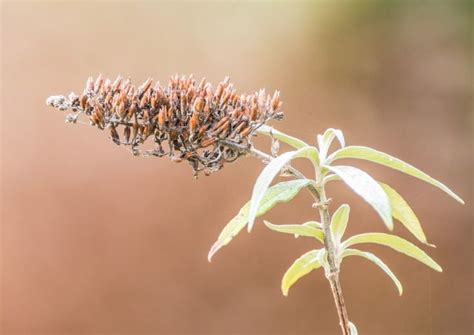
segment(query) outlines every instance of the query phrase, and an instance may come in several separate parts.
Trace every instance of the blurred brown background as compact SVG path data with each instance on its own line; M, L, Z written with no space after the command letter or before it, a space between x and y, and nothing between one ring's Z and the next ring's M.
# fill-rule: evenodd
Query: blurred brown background
M1 334L338 334L337 317L329 288L321 271L310 274L293 287L288 298L282 297L279 286L282 274L296 257L315 246L313 242L271 232L259 224L252 234L243 233L207 263L207 251L224 225L248 199L262 164L250 158L233 163L212 177L193 180L190 167L166 159L136 158L107 140L107 135L87 126L64 124L64 115L45 106L46 96L81 91L88 75L129 76L138 84L150 76L163 82L176 72L209 78L214 84L229 74L241 93L263 88L281 90L287 119L275 126L310 142L327 127L343 128L348 143L374 146L414 164L451 186L468 204L461 206L439 190L412 178L371 164L357 163L378 178L395 186L417 212L429 239L438 249L424 248L445 268L441 274L383 247L362 246L383 258L404 284L405 294L399 298L392 283L376 266L362 259L349 259L343 266L342 281L350 317L362 334L472 334L472 297L473 214L472 1L376 1L257 3L53 2L2 2L1 193ZM329 195L352 206L349 234L371 230L384 231L383 225L369 207L341 184L330 185ZM265 217L275 223L299 223L315 217L308 195L300 194L291 205L280 205ZM395 233L414 241L404 228L397 224Z

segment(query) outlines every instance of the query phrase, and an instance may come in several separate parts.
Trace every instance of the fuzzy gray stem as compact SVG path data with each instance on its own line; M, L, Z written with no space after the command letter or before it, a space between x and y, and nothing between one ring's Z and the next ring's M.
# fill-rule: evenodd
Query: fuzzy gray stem
M330 201L326 196L324 188L324 184L323 186L318 186L320 199L319 203L317 205L319 212L322 226L324 233L324 245L327 253L327 257L329 268L326 272L326 276L330 284L339 318L341 330L343 335L350 335L349 321L347 311L339 278L339 273L340 271L339 264L336 258L337 251L334 242L332 232L330 228L331 217L328 209L328 205Z

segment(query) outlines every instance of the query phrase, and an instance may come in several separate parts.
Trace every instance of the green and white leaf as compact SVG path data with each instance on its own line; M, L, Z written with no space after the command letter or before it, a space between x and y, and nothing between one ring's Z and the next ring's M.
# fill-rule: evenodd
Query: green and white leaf
M356 235L351 237L342 243L341 250L343 250L353 245L364 243L373 243L386 246L415 259L419 261L438 272L442 272L442 267L438 264L422 250L410 242L404 239L394 235L382 233L366 233L364 234Z
M423 243L428 245L433 246L427 242L426 237L424 233L420 223L417 217L413 211L407 203L400 194L388 185L383 183L380 183L388 197L391 205L393 217L402 223L417 239Z
M303 179L281 182L267 189L261 201L256 214L257 217L263 215L277 204L290 201L298 194L300 190L308 185L312 181ZM208 260L211 261L212 256L221 248L230 243L233 238L247 225L248 221L250 206L250 200L241 208L239 212L224 228L211 248L208 255Z
M317 140L320 151L320 157L323 162L326 158L328 153L328 151L334 139L337 138L342 149L345 145L345 143L344 136L341 130L332 128L330 128L325 131L323 135L317 135Z
M273 128L266 125L262 125L257 129L257 133L263 134L269 136L270 136L283 142L297 149L298 149L309 146L308 144L301 140L281 132Z
M349 205L345 204L343 204L336 210L332 216L331 221L330 227L332 232L334 236L338 242L339 243L346 229L349 218L350 209Z
M284 296L288 296L288 292L292 285L298 281L302 277L309 273L313 270L322 266L319 260L320 253L322 249L310 251L304 254L295 261L288 269L282 278L281 289Z
M460 203L464 204L464 201L444 184L413 166L399 159L387 154L368 147L360 146L349 146L338 150L328 157L328 163L342 158L350 158L367 160L376 163L386 166L415 177L441 189Z
M358 335L358 331L356 327L353 323L349 321L349 325L350 335Z
M371 261L380 267L392 280L395 284L398 290L400 296L403 292L403 288L402 285L398 279L395 275L385 263L379 258L373 254L369 252L366 252L355 249L345 249L342 254L342 258L349 256L358 256L363 257Z
M267 221L264 221L265 225L270 229L279 232L300 236L312 237L315 238L322 243L324 243L324 234L321 229L312 227L308 225L300 224L296 224L276 225L271 223Z
M257 179L252 194L249 216L248 230L251 231L253 226L258 209L266 191L275 177L279 174L281 170L287 163L293 159L302 157L303 158L308 158L316 167L318 160L318 153L315 147L308 146L294 151L287 152L273 159L263 170Z
M380 216L387 227L392 231L393 227L392 215L388 197L382 188L372 177L362 170L349 166L327 166L327 168L340 177L353 191L364 199L368 203L369 203Z

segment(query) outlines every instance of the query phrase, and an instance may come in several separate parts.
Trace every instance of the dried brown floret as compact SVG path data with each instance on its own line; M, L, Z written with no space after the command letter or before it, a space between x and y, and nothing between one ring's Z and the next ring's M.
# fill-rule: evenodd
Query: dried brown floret
M94 81L92 77L87 80L86 87L81 96L71 93L68 98L61 96L53 96L47 99L47 104L61 110L71 109L72 113L66 116L66 121L76 123L81 115L85 115L89 120L91 125L96 126L100 129L109 129L111 138L114 143L130 146L134 154L161 156L168 155L175 161L188 160L196 174L203 169L207 175L222 168L224 164L235 160L247 152L251 145L251 139L257 129L269 120L282 118L280 95L277 90L272 97L262 90L250 95L237 95L227 76L214 90L204 77L197 86L193 76L171 77L168 86L164 87L150 79L137 88L132 84L130 79L124 80L120 76L113 82L100 76ZM153 138L154 149L139 150L149 137Z

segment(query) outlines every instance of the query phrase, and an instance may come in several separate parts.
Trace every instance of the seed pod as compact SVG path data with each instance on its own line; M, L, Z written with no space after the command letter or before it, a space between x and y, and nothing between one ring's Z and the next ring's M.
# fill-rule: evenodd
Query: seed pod
M110 127L110 131L111 137L114 143L116 143L118 146L120 143L120 138L118 133L115 127L116 126L111 125Z
M201 143L201 147L204 148L205 148L215 143L216 141L216 139L214 138L208 138L204 140Z
M125 143L128 144L130 143L131 130L130 126L126 126L124 129L124 132L123 132Z
M139 96L141 96L146 93L151 86L153 82L154 81L150 78L148 78L146 82L142 84L143 85L139 87L138 92Z
M193 110L198 113L199 113L203 110L205 102L205 100L201 97L197 97L195 101L193 106Z
M258 113L258 109L257 105L253 105L251 108L249 116L250 118L250 120L255 121L257 118Z
M123 80L123 78L119 75L116 79L112 85L112 91L114 92L118 90Z
M209 124L204 124L206 125L201 126L198 132L198 136L200 137L204 136L204 135L206 131L209 127Z
M249 135L252 129L251 127L249 127L245 128L241 133L240 131L240 136L243 137L245 137Z
M104 80L102 74L100 74L97 78L95 83L94 86L94 92L96 93L100 92L99 91L102 87Z
M280 100L280 92L276 90L271 101L271 105L272 111L276 111L281 105Z
M84 93L85 94L89 92L93 92L94 90L94 82L92 77L89 77L86 83L86 87Z
M116 111L117 113L121 120L122 119L125 117L125 111L126 113L125 107L125 103L123 101L117 106Z
M217 128L213 134L214 135L216 136L220 134L229 128L230 122L228 119L227 121L225 121L222 125Z
M227 122L229 120L229 116L226 116L220 120L214 127L213 129L217 129Z
M149 118L149 113L148 109L144 109L143 112L143 120L144 122L148 122L150 117Z
M137 110L137 106L135 102L133 102L128 110L127 114L127 118L130 119L136 114Z
M166 109L163 107L162 107L159 112L158 115L158 121L160 128L164 126L166 121Z
M88 98L87 95L83 94L80 98L80 106L84 111L86 108L86 106Z
M192 115L191 118L189 122L189 129L191 133L194 133L198 126L199 120L199 113L195 111Z

